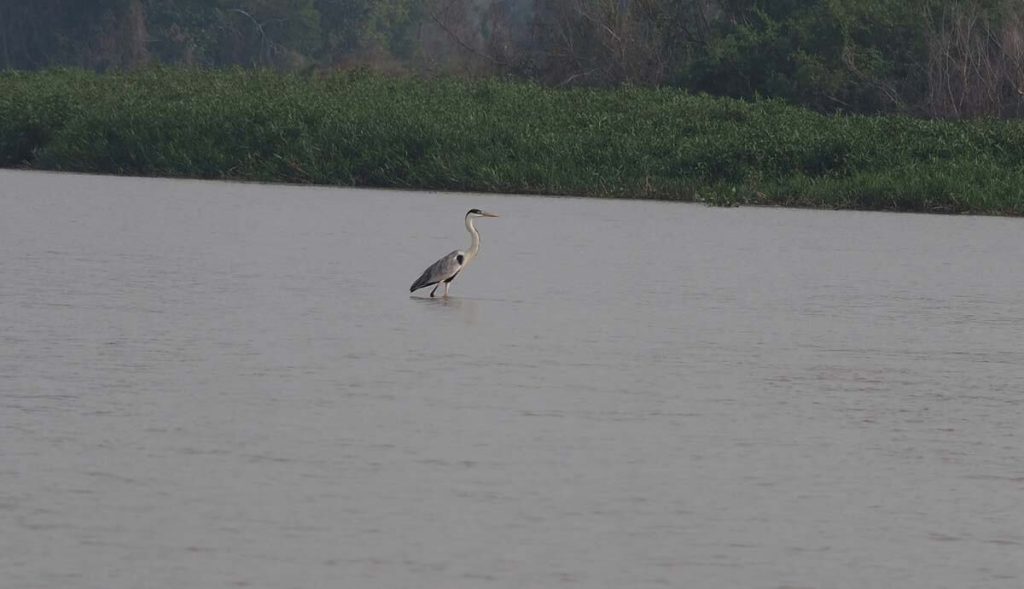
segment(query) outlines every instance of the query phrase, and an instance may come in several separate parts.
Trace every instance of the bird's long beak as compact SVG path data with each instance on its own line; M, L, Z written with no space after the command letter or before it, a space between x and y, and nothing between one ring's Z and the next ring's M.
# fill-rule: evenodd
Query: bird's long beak
M481 215L485 217L489 217L496 218L500 216L489 212L481 211Z

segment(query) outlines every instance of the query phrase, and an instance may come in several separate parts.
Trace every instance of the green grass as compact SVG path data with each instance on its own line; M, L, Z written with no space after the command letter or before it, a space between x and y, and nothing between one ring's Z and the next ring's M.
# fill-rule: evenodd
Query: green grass
M942 122L899 117L828 117L773 101L749 102L692 95L672 89L551 89L529 84L494 81L423 80L354 73L318 76L264 72L155 69L125 74L96 74L79 71L0 74L0 166L83 172L406 188L703 201L720 205L755 204L811 207L1018 215L1024 213L1024 123L1017 121Z

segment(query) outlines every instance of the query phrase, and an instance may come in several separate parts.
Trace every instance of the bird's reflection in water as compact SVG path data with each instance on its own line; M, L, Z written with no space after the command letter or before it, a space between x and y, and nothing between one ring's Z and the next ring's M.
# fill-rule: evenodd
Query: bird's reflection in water
M457 312L465 323L470 324L475 324L479 321L480 315L480 304L477 300L454 297L437 297L433 298L412 296L411 299L425 306L443 309L447 312Z

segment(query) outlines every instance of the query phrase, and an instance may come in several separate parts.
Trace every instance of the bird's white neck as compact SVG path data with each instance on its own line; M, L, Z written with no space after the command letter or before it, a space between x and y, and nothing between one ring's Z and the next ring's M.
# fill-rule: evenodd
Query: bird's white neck
M471 235L472 241L470 248L466 252L467 261L475 257L479 251L480 243L480 237L473 223L473 217L467 215L466 218L465 223L467 230Z

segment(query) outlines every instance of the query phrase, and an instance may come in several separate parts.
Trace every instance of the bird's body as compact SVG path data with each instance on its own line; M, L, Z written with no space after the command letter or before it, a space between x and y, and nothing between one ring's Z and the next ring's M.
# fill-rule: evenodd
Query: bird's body
M472 238L471 247L467 250L456 250L443 257L427 268L415 282L410 286L410 293L428 286L435 285L429 296L433 297L438 287L443 283L444 289L443 297L447 297L450 284L468 265L478 255L480 244L480 236L473 224L473 219L483 217L497 217L497 215L485 212L478 209L473 209L466 213L465 221L466 227Z

